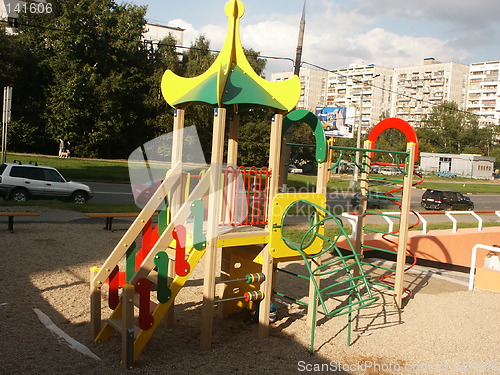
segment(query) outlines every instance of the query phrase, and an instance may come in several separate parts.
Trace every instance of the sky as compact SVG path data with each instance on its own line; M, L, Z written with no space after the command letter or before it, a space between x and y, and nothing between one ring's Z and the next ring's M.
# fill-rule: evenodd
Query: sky
M306 0L306 21L302 62L304 67L318 66L328 70L348 67L352 64L372 64L385 67L398 67L422 64L424 58L432 57L441 62L457 62L465 64L487 61L500 60L500 0ZM299 27L304 0L243 0L246 12L241 20L241 40L244 47L259 51L261 55L295 59ZM148 6L147 17L148 22L184 28L184 45L188 46L203 33L211 43L211 48L217 50L222 47L227 32L227 18L224 13L225 0L177 0L173 1L159 0L130 0L132 4ZM277 72L294 70L291 60L268 60L266 75Z

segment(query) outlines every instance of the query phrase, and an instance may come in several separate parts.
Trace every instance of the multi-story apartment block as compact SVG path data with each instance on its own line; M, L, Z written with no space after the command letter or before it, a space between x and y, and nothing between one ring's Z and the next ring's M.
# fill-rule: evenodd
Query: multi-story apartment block
M312 111L316 106L353 107L357 110L354 124L361 124L362 131L374 125L386 116L401 118L418 128L425 116L431 113L434 106L450 100L456 103L460 109L471 108L479 115L483 124L494 121L498 124L500 113L500 83L498 83L500 62L471 64L477 69L475 80L468 81L469 73L469 66L453 62L442 63L428 57L421 65L396 68L388 68L371 65L353 65L347 68L333 70L328 72L325 94L315 94L315 99L325 97L325 101L314 102L305 100L310 96L308 85L303 83L303 93L300 103L308 103L299 108L306 108ZM287 78L291 76L292 72L273 74L273 81L276 77ZM468 85L469 83L469 95L474 94L474 100L467 100Z
M491 125L500 125L500 61L490 61L486 62L473 63L469 65L469 78L468 85L467 108L475 113L479 116L480 125L484 126Z
M418 127L426 115L432 112L433 107L447 101L452 101L458 104L459 109L466 109L467 81L469 66L453 62L447 63L437 62L434 58L424 59L424 65L394 68L394 80L392 89L396 94L391 104L391 115L397 117L401 118L410 123L413 127Z
M307 68L301 68L299 74L302 87L301 96L296 108L307 109L314 112L316 107L324 106L326 95L325 97L328 73L329 72L320 70ZM274 81L281 81L285 80L293 75L293 72L283 72L279 73L273 73L271 80Z
M159 42L160 42L170 34L171 36L175 38L177 45L182 46L183 44L183 35L184 29L177 27L166 26L157 24L147 23L146 26L146 30L143 35L143 39L145 43L151 43L152 48L156 48ZM182 56L182 50L178 48L178 53Z
M393 77L393 70L389 68L385 68L372 65L353 65L348 68L333 70L328 73L328 86L326 96L326 105L337 107L355 107L356 118L354 122L357 126L361 125L362 132L368 128L379 122L384 112L389 110L392 96L391 89Z

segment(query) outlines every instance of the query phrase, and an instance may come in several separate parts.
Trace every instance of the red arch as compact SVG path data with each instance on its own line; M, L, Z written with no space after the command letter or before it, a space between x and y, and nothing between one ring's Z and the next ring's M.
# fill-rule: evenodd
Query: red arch
M404 133L408 143L412 142L415 143L415 149L414 162L418 162L419 152L419 148L417 136L415 131L411 125L407 122L401 119L397 118L387 118L378 123L371 131L368 136L367 140L372 142L371 148L375 149L376 142L378 138L382 132L388 129L397 129ZM375 152L371 152L369 156L373 158Z

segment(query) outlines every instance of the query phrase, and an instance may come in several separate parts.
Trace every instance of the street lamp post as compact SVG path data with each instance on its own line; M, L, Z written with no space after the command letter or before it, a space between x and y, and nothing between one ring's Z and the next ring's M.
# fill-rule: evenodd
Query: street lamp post
M11 115L12 88L9 86L4 87L3 100L2 123L2 128L1 151L1 163L6 163L7 141L7 130Z

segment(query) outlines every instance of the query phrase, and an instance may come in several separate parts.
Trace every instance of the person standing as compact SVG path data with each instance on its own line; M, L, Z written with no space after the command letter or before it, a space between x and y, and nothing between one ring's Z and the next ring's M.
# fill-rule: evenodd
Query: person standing
M60 159L65 151L65 144L63 139L61 138L59 138L59 150L58 157L59 155Z

